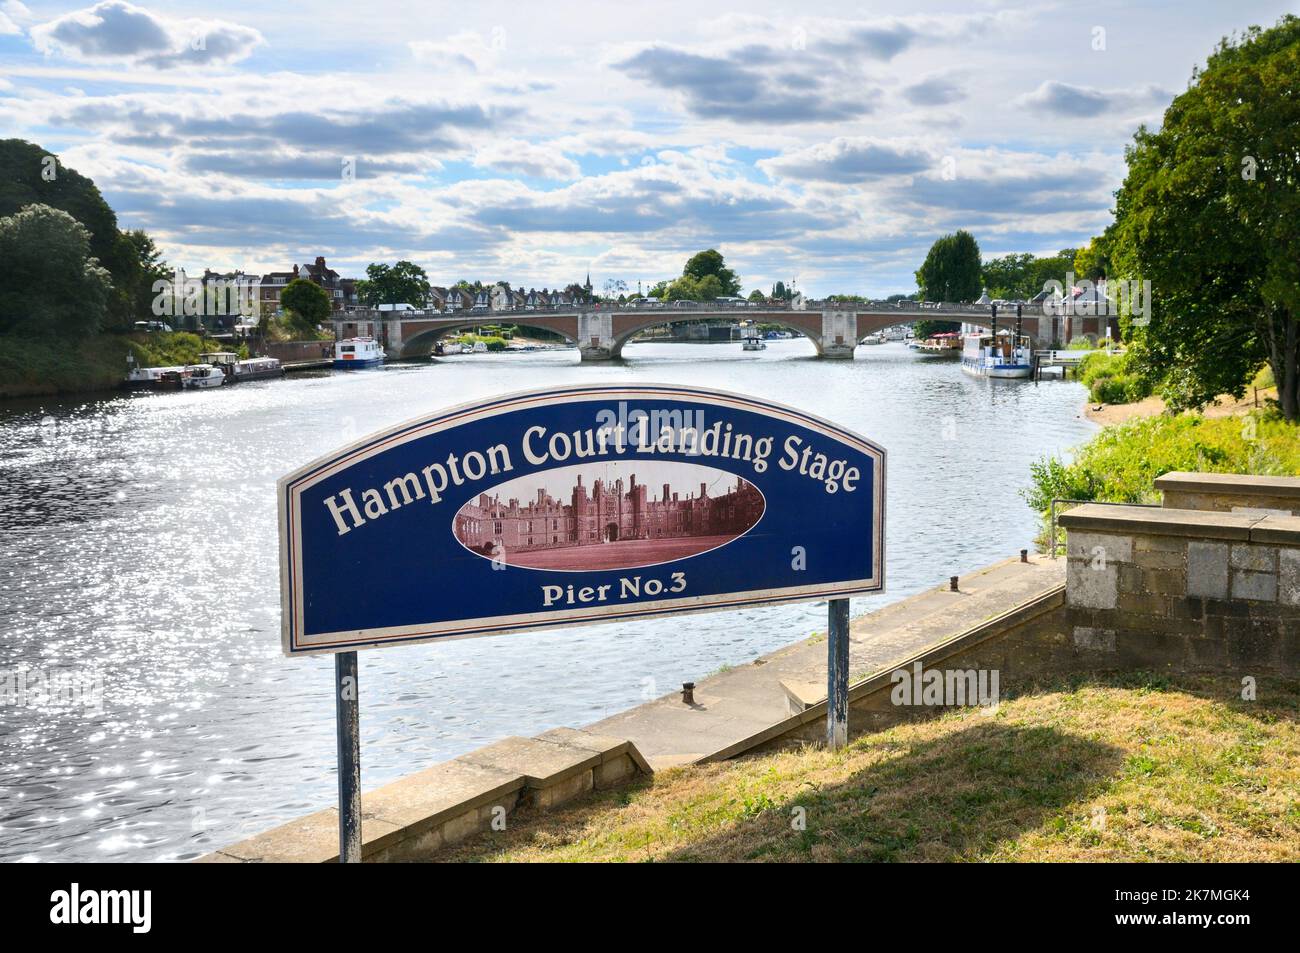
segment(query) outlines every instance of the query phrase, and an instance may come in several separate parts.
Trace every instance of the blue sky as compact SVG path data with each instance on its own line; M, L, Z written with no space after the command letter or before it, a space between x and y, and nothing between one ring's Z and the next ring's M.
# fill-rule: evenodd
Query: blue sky
M474 277L538 287L617 277L634 287L678 274L687 255L717 246L751 289L793 279L809 294L911 291L914 272L933 238L961 226L973 231L986 256L1080 245L1106 226L1126 144L1139 123L1154 124L1221 36L1254 24L1268 25L1297 5L1265 2L907 3L700 4L316 2L308 5L252 3L24 3L0 0L0 136L35 140L98 183L125 226L146 228L177 266L265 272L325 255L345 275L360 275L369 261L411 258L438 284Z

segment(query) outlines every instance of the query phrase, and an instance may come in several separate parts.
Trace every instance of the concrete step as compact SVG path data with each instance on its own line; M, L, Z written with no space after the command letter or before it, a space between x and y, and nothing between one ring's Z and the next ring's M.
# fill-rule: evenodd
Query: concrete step
M629 739L655 769L706 759L825 699L826 647L824 637L790 645L746 665L697 682L694 706L685 705L675 693L597 722L588 730ZM850 630L850 670L854 680L878 672L1054 589L1064 582L1064 561L1034 556L1027 564L1013 558L962 577L958 592L947 592L947 583L853 620Z

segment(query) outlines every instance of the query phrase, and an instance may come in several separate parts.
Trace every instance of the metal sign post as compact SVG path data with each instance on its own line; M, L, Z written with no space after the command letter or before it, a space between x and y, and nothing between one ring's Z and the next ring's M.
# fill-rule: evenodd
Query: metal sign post
M847 744L848 736L849 635L849 599L831 599L828 603L829 616L828 635L828 670L827 745L830 750L839 750Z
M339 863L361 863L361 808L359 710L357 675L357 655L355 651L336 653L335 658L338 780L339 802Z

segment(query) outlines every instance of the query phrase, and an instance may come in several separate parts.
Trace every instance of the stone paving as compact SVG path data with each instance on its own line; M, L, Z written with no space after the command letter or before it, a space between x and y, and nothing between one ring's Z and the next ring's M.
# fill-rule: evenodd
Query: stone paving
M587 730L630 740L655 769L699 761L767 728L826 697L827 646L823 637L791 645L747 664L697 682L692 706L683 702L679 691L594 723ZM1022 564L1017 557L962 577L957 592L949 592L947 583L851 621L850 633L851 681L856 681L1041 595L1064 582L1066 560L1042 556Z

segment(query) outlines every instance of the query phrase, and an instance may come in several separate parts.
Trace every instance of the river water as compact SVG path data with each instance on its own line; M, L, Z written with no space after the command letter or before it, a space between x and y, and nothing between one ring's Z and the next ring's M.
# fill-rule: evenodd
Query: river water
M1019 497L1035 458L1078 445L1096 429L1081 416L1085 392L1077 383L976 380L952 362L917 357L900 344L860 347L854 362L818 361L805 340L789 340L750 354L733 345L630 344L620 365L580 365L576 351L467 356L353 373L322 373L206 391L27 402L0 408L0 690L0 860L185 860L335 801L335 745L331 658L286 659L280 654L275 479L349 440L436 408L510 391L555 384L628 381L682 383L750 393L812 411L873 438L889 450L888 594L852 602L855 616L1030 546L1037 520ZM363 786L367 789L505 736L585 724L825 628L825 606L810 603L360 653Z

